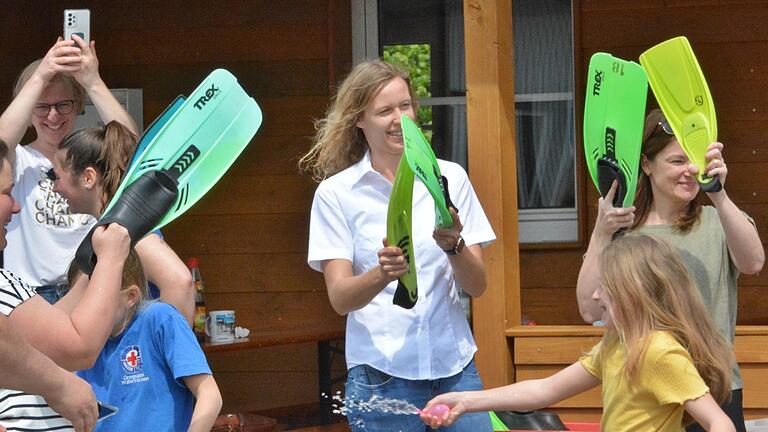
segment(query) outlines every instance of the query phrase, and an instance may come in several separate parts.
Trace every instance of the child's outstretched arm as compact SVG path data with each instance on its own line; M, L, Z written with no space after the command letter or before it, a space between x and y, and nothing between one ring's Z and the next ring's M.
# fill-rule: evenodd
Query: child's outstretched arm
M196 397L196 401L188 432L209 432L213 425L221 409L222 403L221 395L218 387L212 375L206 374L188 376L183 378L185 384L192 393Z
M425 423L433 428L452 425L463 413L469 412L517 410L522 411L543 408L600 385L600 381L588 372L578 361L552 376L542 379L524 381L505 386L487 390L452 393L447 393L436 397L428 402L423 411L421 418ZM444 417L439 418L428 413L429 409L436 404L445 404L452 409Z
M693 400L686 401L684 404L684 409L706 430L710 432L735 432L736 430L731 420L722 410L710 394L706 393L705 395Z

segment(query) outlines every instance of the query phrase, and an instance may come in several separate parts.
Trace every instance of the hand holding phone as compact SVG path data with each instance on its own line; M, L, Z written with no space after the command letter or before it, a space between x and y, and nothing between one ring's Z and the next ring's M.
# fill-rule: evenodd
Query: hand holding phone
M90 9L66 9L64 12L64 39L68 40L72 39L72 35L77 35L85 41L86 45L90 43Z

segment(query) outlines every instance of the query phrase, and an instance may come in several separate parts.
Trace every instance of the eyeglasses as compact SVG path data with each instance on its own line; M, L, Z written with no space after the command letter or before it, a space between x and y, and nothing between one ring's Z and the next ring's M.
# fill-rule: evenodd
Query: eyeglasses
M62 115L70 114L74 109L74 100L65 100L52 104L40 103L35 106L33 110L34 115L41 117L46 117L49 113L51 108L55 108L58 113Z
M658 123L658 126L661 126L661 128L667 135L674 136L674 132L671 127L667 120L665 120Z

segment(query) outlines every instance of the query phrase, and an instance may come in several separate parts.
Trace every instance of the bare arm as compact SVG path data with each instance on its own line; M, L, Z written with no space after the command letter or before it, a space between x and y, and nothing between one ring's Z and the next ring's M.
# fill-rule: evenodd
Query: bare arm
M324 261L322 267L330 301L335 311L341 315L364 307L389 284L407 271L407 263L400 248L392 246L387 246L378 251L379 259L379 265L365 273L354 276L351 261L344 259L335 259Z
M55 411L71 421L78 432L92 429L95 424L98 414L95 397L90 385L70 372L64 370L55 364L52 360L33 348L13 332L5 316L0 316L0 368L3 372L1 377L0 387L20 390L30 394L41 395L51 407Z
M138 129L133 119L115 98L101 78L98 71L98 59L96 54L95 41L91 41L90 44L86 44L82 39L75 35L73 38L80 47L82 51L82 66L76 71L72 73L73 77L83 86L105 124L114 120L123 124L135 134L139 134Z
M579 311L584 321L590 324L600 317L601 312L599 306L591 297L600 283L599 266L599 257L603 250L610 242L614 233L621 228L630 227L634 220L635 207L623 208L616 208L611 205L619 184L614 183L606 196L598 200L598 215L586 253L578 276L576 290Z
M55 74L60 73L74 72L80 68L82 58L80 49L72 46L71 41L64 41L60 38L49 50L38 67L8 107L0 117L0 138L9 145L10 159L15 160L15 149L29 125L33 110L49 81Z
M196 401L188 432L206 432L210 431L221 409L222 404L222 400L219 389L212 375L204 374L183 377L185 384L196 398Z
M140 259L148 280L157 285L160 290L160 298L163 302L173 305L184 317L188 324L192 325L195 309L195 301L193 283L190 271L172 249L156 234L150 234L137 243L135 248Z
M736 430L731 420L721 409L710 394L708 392L703 396L694 400L686 401L683 406L686 411L706 430L710 432L735 432Z
M423 421L434 428L451 425L458 417L467 412L516 410L523 411L543 408L600 385L600 381L590 374L586 370L580 363L575 363L553 375L543 379L524 381L501 387L486 390L443 394L429 401L425 407L424 412L436 404L445 404L452 408L446 419L435 418L426 413L421 415Z
M39 296L34 296L17 307L11 315L10 320L13 326L29 343L67 370L80 370L92 367L112 329L118 306L124 261L127 255L130 240L126 229L117 224L111 224L105 229L101 226L93 233L93 244L98 260L88 286L79 302L69 314L49 304ZM41 319L45 319L46 326L39 325Z

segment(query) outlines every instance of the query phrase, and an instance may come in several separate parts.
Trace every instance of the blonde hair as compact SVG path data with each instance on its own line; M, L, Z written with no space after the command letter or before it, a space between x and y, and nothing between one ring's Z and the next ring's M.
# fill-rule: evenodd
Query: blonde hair
M698 291L678 253L667 241L647 235L631 233L617 238L606 247L600 258L600 269L603 288L612 301L616 331L607 332L601 344L603 348L620 341L626 348L626 361L622 370L630 380L636 376L650 340L649 336L655 331L669 332L690 354L694 365L709 389L710 393L719 404L725 401L730 394L732 368L735 362L731 346L715 327Z
M147 304L149 297L149 291L148 284L144 270L137 252L132 247L125 260L121 277L121 292L136 286L139 288L139 299L127 312L124 320L123 327L132 319L139 310ZM70 286L75 283L82 273L73 261L70 264L67 274L67 279Z
M358 64L341 83L324 118L315 121L316 134L312 148L299 160L299 169L303 172L311 172L313 179L318 182L347 168L362 159L368 146L362 130L355 125L365 109L373 100L387 83L396 78L403 79L407 84L415 111L417 109L416 102L408 74L396 66L381 60L374 60Z
M664 131L662 125L667 120L661 110L655 108L646 117L643 134L642 153L650 162L654 161L657 155L669 145L675 138ZM649 215L654 199L650 178L641 168L639 172L637 191L634 202L636 208L635 213L635 221L632 228L642 226ZM698 195L686 205L685 212L672 224L675 230L684 233L689 232L699 220L701 209Z
M127 127L116 121L112 121L103 127L77 130L65 136L57 148L67 150L65 161L65 168L75 175L80 175L87 167L92 167L101 177L101 209L102 211L118 189L137 144L136 137Z
M77 113L82 113L84 109L85 90L69 73L61 73L53 76L47 84L60 83L71 93L75 104L75 109ZM13 97L15 98L37 69L42 61L42 59L38 59L26 66L18 76L13 89Z

